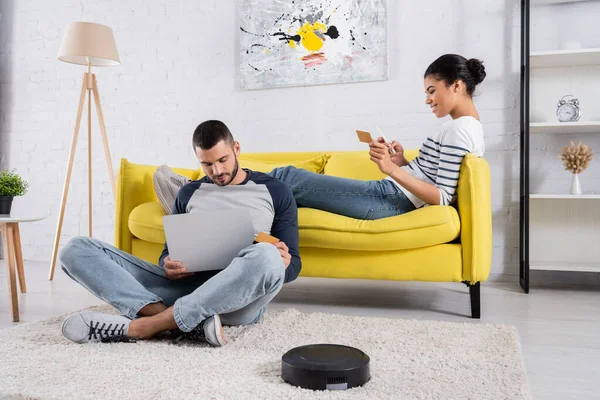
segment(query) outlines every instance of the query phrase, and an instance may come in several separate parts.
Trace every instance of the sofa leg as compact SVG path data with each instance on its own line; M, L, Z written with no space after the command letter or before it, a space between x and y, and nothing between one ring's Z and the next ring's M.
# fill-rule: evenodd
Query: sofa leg
M481 314L480 309L480 282L472 283L465 282L469 288L471 307L472 318L479 319Z

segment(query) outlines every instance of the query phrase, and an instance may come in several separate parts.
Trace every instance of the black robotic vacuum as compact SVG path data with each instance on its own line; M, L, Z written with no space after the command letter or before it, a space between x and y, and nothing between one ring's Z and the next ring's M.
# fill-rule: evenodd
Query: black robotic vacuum
M314 344L293 348L282 356L282 377L285 382L298 387L315 390L343 390L363 385L370 380L369 356L356 348L341 345L327 344Z

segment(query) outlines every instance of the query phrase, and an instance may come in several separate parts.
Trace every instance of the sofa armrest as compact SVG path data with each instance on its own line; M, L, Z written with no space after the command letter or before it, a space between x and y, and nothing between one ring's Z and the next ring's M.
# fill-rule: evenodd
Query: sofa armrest
M158 201L154 189L153 175L158 167L154 165L131 164L126 158L122 158L117 179L117 185L115 219L115 247L130 253L132 252L132 239L134 238L129 228L129 217L134 208L144 203ZM179 168L173 168L173 171L178 174L184 175L193 180L198 179L199 174L198 170Z
M131 248L133 236L130 231L128 225L129 216L134 208L143 203L157 200L154 190L153 183L153 174L157 166L137 165L129 162L126 158L122 158L117 178L116 193L115 228L115 247L116 247L131 254L132 248Z
M457 205L461 223L461 240L463 256L463 278L468 282L474 283L487 280L491 269L492 251L492 222L490 176L489 165L485 159L467 153L463 160L458 181Z

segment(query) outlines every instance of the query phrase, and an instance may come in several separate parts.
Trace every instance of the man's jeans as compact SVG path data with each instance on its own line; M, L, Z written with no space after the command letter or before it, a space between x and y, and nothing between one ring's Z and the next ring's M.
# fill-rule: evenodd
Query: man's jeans
M127 317L134 319L142 308L152 303L163 302L167 307L174 306L175 321L181 330L187 332L196 327L199 323L215 314L219 314L223 325L244 325L259 321L264 312L266 306L280 290L284 282L285 270L284 264L278 249L274 245L263 243L252 245L242 250L227 268L219 272L201 273L177 280L168 280L162 268L133 256L101 241L85 237L76 237L70 241L60 253L62 268L68 275L98 297L116 308Z
M298 206L318 209L358 219L372 220L399 215L414 210L415 207L402 191L394 183L387 179L381 180L364 181L337 177L319 174L302 169L298 169L292 166L287 166L273 169L268 175L281 180L290 186Z

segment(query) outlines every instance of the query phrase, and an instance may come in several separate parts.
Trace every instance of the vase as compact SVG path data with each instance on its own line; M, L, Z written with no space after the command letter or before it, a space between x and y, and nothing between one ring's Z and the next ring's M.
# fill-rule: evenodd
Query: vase
M0 215L8 215L10 214L13 197L11 196L0 196Z
M579 176L576 172L573 176L570 192L571 195L580 195L583 193L582 192L579 180Z

